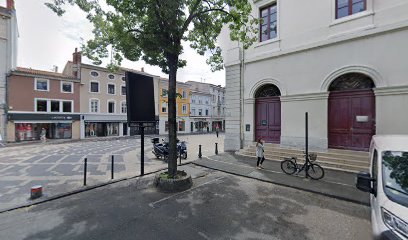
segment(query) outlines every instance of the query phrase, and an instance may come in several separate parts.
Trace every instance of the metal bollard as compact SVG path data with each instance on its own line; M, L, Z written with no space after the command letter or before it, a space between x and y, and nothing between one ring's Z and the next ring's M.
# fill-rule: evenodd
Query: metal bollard
M215 154L218 155L218 143L215 143Z
M36 185L32 187L31 186L30 199L34 200L32 199L36 199L42 196L42 186L40 185Z
M202 158L201 147L201 145L199 145L199 150L198 157L201 158Z
M84 161L84 180L83 185L86 186L86 182L87 172L87 158L85 158Z
M112 155L111 158L111 179L114 179L114 155Z

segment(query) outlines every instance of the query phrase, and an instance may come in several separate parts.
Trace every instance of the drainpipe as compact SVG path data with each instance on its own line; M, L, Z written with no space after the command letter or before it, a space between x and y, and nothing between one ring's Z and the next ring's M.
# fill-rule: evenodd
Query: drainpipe
M241 64L240 83L240 127L240 149L243 149L244 145L244 77L245 59L245 52L243 42L242 45Z

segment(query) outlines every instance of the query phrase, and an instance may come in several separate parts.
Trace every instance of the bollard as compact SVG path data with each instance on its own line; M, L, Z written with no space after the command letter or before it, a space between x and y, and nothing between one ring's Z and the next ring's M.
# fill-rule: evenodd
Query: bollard
M111 179L114 179L114 155L112 155L111 158Z
M215 143L215 154L218 155L218 143Z
M201 145L199 145L199 150L198 157L201 158L202 158L201 147Z
M86 186L86 181L87 167L87 158L85 158L84 161L84 180L83 185Z
M181 150L180 148L179 155L179 166L181 166L181 161L182 157Z
M40 185L36 185L32 187L31 188L31 193L30 198L33 199L31 200L36 199L42 196L42 186Z

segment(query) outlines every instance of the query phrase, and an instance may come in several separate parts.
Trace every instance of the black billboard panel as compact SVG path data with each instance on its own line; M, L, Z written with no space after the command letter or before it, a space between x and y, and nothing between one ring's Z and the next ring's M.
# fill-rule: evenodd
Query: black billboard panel
M126 72L125 76L126 80L126 89L127 111L127 119L130 126L134 126L138 125L142 123L156 123L155 114L154 91L154 84L153 77L148 76L131 72Z

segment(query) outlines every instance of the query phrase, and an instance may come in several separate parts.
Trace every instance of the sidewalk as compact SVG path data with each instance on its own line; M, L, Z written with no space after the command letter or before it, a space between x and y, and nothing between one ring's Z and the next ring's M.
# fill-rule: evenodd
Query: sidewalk
M241 156L230 153L224 153L219 155L204 157L193 162L196 165L205 167L245 177L256 179L267 182L320 194L331 197L369 206L369 194L359 191L355 186L355 174L344 172L326 169L324 178L320 180L316 180L306 179L303 171L297 176L284 174L280 167L280 161L265 160L263 164L264 169L259 171L256 167L256 158L246 157Z

